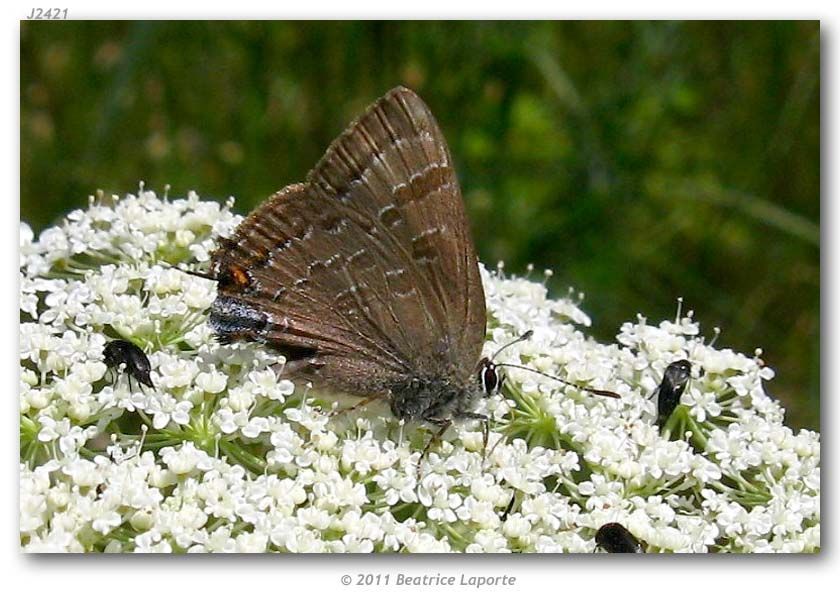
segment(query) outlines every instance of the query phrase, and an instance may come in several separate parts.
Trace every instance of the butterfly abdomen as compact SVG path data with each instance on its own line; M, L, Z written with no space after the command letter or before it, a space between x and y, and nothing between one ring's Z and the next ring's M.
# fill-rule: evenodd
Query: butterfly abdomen
M444 377L416 377L406 381L400 382L390 388L390 401L391 409L396 418L408 421L433 421L450 418L461 413L469 411L481 393L478 384L472 381L464 382L462 378Z

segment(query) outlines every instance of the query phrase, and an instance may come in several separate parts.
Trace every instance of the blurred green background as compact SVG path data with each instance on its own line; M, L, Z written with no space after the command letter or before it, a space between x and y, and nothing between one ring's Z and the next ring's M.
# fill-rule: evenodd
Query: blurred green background
M243 214L285 184L302 180L329 143L367 105L397 83L418 90L438 118L453 154L482 260L491 265L503 259L509 272L523 272L528 263L556 271L549 283L557 295L572 286L587 293L583 308L594 318L593 335L611 340L621 323L642 312L654 322L673 317L680 295L711 335L713 325L723 328L719 343L749 353L758 346L778 375L768 388L787 406L790 425L819 429L820 30L813 22L26 22L21 25L21 216L38 232L98 190L119 194L136 191L139 179L160 193L171 183L171 198L196 190L205 200L235 196Z

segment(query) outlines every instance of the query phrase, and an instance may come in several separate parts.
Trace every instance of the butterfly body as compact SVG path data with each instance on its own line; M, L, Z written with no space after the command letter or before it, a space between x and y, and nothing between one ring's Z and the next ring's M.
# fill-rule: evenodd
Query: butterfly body
M460 378L454 377L427 375L404 381L398 381L388 389L389 403L395 417L409 421L434 421L448 418L454 415L462 415L470 410L483 391L477 380L464 381Z
M368 108L331 146L303 183L286 186L250 214L212 256L209 276L218 281L218 295L211 309L210 323L223 343L244 340L266 343L286 356L288 374L349 395L385 400L398 419L438 423L465 415L484 390L478 373L486 326L485 299L462 199L445 139L427 106L412 91L397 87Z

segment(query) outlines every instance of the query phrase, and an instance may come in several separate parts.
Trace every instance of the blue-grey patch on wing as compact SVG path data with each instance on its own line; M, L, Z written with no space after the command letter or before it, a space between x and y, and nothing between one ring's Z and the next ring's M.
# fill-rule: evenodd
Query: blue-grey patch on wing
M257 340L261 339L266 328L269 324L269 318L265 313L234 297L226 296L218 296L212 306L209 322L218 337L223 343L238 339L248 339Z

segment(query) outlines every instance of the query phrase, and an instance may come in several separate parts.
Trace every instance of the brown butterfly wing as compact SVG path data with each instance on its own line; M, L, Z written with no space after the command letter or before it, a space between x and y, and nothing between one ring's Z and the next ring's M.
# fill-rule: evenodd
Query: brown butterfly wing
M332 144L305 183L286 187L253 212L212 257L211 273L219 282L219 298L213 308L213 322L223 339L255 339L270 342L293 360L306 361L314 378L341 390L364 395L380 392L394 381L416 374L436 375L445 372L464 380L472 375L481 351L486 323L484 295L461 196L446 143L430 111L418 96L406 88L396 88L377 101Z

